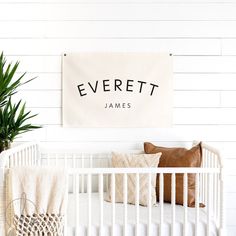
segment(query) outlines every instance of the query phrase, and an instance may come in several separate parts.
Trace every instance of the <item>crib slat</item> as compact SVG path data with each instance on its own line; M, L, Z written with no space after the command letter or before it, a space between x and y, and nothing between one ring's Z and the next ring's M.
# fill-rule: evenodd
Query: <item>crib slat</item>
M20 152L20 155L22 166L25 166L25 162L24 157L22 154L22 149Z
M187 225L188 221L188 176L186 172L184 175L184 194L183 192L184 200L184 236L188 236L188 227L187 229L188 223Z
M216 194L214 195L215 201L215 205L214 214L217 220L218 216L217 214L218 204L218 194ZM217 174L215 173L213 174L214 182L214 186L213 184L214 188L213 191L216 193L218 193L217 184ZM215 161L215 156L213 156L213 157ZM215 167L216 167L215 163L214 166Z
M16 166L17 160L17 153L15 154L13 154L11 158L10 155L7 159L7 164L6 162L7 167L12 167Z
M139 190L140 192L139 187L139 175L140 174L136 173L136 204L135 202L136 206L136 236L139 236Z
M30 166L30 161L28 149L27 147L24 151L24 155L26 159L26 166Z
M15 158L15 154L12 154L12 158L11 156L10 159L8 157L9 161L9 165L10 167L15 166L15 162L16 162Z
M27 148L28 157L29 161L29 165L32 166L33 164L33 160L34 156L32 154L32 146L29 146L31 147Z
M198 236L198 232L199 220L199 173L196 173L195 182L195 236Z
M34 146L31 146L30 149L30 154L32 163L31 163L34 167L35 165L35 159L34 150Z
M159 231L160 236L164 235L163 234L163 230L164 214L164 205L163 200L164 202L164 195L163 197L164 193L164 188L163 173L160 173L159 176L159 196L160 212L160 233Z
M123 175L123 201L124 211L123 228L124 226L123 231L123 235L126 236L127 234L127 175L125 172Z
M41 154L38 146L34 146L34 151L35 161L36 165L41 165L42 159L41 158Z
M203 174L204 176L204 201L206 201L207 197L207 190L206 192L207 186L207 174ZM208 150L204 149L203 148L205 155L204 154L205 160L205 167L207 168L210 166L208 165L209 159L209 154Z
M91 212L91 174L88 174L87 179L87 185L88 201L88 236L91 236L91 230L92 224L91 217L92 219Z
M108 188L109 184L109 177L108 179L109 175L106 175L106 192L110 191L109 190ZM109 156L110 155L106 156L106 163L107 161L106 166L111 166L111 162L110 164L111 160L111 158L109 158Z
M28 147L26 150L28 165L31 166L32 166L32 158L31 151L31 147Z
M24 165L27 166L28 164L28 160L25 148L23 151L22 149L22 153L24 160Z
M214 197L214 202L213 200L214 204L214 207L213 205L214 213L213 211L215 217L217 213L217 209L216 211L217 207L217 194L213 195ZM213 190L211 191L216 192L216 174L214 174L212 175L213 181L213 185L212 183Z
M10 167L13 166L15 166L15 158L13 153L13 158L9 158L9 163Z
M23 162L23 166L26 166L27 165L26 162L27 159L24 153L25 151L26 150L21 150L21 157Z
M212 206L214 217L216 213L216 211L215 211L217 207L216 204L216 195L213 195L212 198ZM211 165L208 167L212 167L213 169L214 165L214 154L211 152L209 152L210 164ZM215 191L215 184L216 178L215 180L215 176L213 173L212 178L212 184L211 188L212 186L212 191L216 192ZM210 176L208 174L208 180ZM208 188L210 187L208 184Z
M33 150L34 150L34 146L31 146L30 148L30 152L29 153L31 161L31 165L34 166L35 164L35 158Z
M218 209L219 204L218 191L218 175L216 174L214 174L214 190L212 190L216 193L215 196L215 211L214 216L215 214L215 219L218 219L218 211L219 207ZM213 164L214 168L217 168L217 157L214 153L213 155Z
M24 166L24 164L25 164L23 159L22 156L22 149L19 153L20 166Z
M35 156L40 159L36 160L38 165L39 163L41 166L42 162L42 157L41 159L42 156L39 148L38 145L36 149L35 147Z
M20 151L22 152L22 158L24 162L24 166L27 166L27 161L26 163L27 159L25 154L25 150Z
M38 163L38 159L40 159L40 153L36 151L38 150L36 148L34 145L32 149L32 154L34 158L33 161L34 159L34 166L37 166L38 165L37 161Z
M30 165L32 166L34 163L33 161L34 157L32 154L32 148L34 147L30 146L27 151L28 153L28 157Z
M220 217L220 193L219 178L219 174L215 174L217 175L217 190L216 188L217 196L217 210L216 219L219 219Z
M90 154L89 159L89 167L92 168L93 166L93 156L94 155Z
M225 216L224 212L225 208L225 205L224 200L225 202L224 189L225 184L224 181L224 176L223 172L221 173L220 174L220 178L219 182L220 186L220 204L219 206L220 216L218 220L220 221L218 221L222 231L222 234L220 235L223 235L225 231L224 227L223 229L225 222Z
M35 159L34 150L34 146L31 146L30 150L30 154L32 158L33 163L32 164L34 167L35 165Z
M113 172L111 175L111 193L112 209L112 235L114 236L115 234L115 186L116 182L115 181L115 175Z
M22 165L21 161L19 157L19 153L17 153L15 154L16 160L14 162L14 166L16 166L20 165L21 166ZM9 160L9 164L11 161L12 160ZM11 158L10 157L10 159L11 159Z
M212 188L211 190L212 182L212 178L211 174L208 174L208 184L207 182L208 188L207 204L207 236L210 236L211 226L210 222L211 214L211 206L212 194L211 196Z
M202 176L203 180L203 185L202 190L203 200L201 201L205 202L206 200L206 192L208 192L204 189L206 189L206 181L207 177L206 179L206 174L202 174L203 178Z
M58 154L55 154L55 166L58 166Z
M76 168L76 163L75 154L73 154L72 157L72 168Z
M29 167L30 165L31 167L33 163L32 162L32 158L33 158L31 154L31 146L29 147L27 147L26 150L28 162Z
M30 165L30 161L28 149L27 147L24 151L24 155L26 160L26 166L29 166Z
M63 154L64 158L64 167L68 167L67 166L68 157L66 153Z
M176 208L175 201L175 191L176 193L175 188L176 190L175 184L176 186L175 181L175 175L174 172L171 176L171 197L172 213L172 224L171 235L174 236L175 234L175 206Z
M18 151L16 154L16 160L15 164L18 166L22 166L21 165L20 155ZM9 159L9 163L10 165L10 161Z
M84 182L85 182L84 178L84 174L82 174L81 177L81 190L83 194L85 191ZM82 154L81 157L81 168L84 168L84 154Z
M16 156L16 160L14 162L14 166L20 166L23 164L21 162L19 153L16 153L15 156Z
M74 175L75 177L75 190L76 204L75 209L76 207L76 236L79 236L79 191L80 189L79 182L80 184L79 179L79 175L78 174Z
M24 154L24 150L21 150L20 153L23 167L24 166L26 166L25 158Z
M31 164L31 159L29 154L31 153L29 151L31 150L28 148L26 148L25 153L27 160L27 166L30 166Z
M99 188L100 204L100 236L103 236L103 174L99 174Z
M151 178L152 176L150 172L148 175L148 235L151 235L151 231L152 219L152 200L151 202L152 198L151 185Z
M46 154L47 162L47 166L49 166L50 165L49 154Z

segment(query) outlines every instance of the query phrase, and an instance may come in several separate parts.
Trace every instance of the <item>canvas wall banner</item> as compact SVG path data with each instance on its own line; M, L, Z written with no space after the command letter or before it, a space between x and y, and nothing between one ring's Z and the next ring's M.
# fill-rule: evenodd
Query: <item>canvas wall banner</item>
M63 126L70 127L167 127L171 126L172 120L172 97L173 93L172 82L172 56L166 53L78 53L74 54L63 54Z

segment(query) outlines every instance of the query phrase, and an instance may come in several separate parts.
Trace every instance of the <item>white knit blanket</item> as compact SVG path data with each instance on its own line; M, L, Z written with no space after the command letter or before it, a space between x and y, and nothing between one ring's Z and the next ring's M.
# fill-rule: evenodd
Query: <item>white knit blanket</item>
M7 215L6 220L7 225L6 225L8 233L15 232L11 235L63 235L64 225L64 217L66 212L68 187L67 172L63 169L41 168L27 168L22 167L18 168L11 168L8 173L7 178L7 182L6 211Z

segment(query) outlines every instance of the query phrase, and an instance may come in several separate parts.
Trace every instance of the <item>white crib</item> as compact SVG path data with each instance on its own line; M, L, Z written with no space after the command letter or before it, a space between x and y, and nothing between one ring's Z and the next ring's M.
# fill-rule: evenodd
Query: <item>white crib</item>
M134 235L138 236L151 235L167 236L165 235L180 236L225 235L224 227L223 166L221 156L217 150L203 143L203 159L201 168L144 168L140 169L134 168L110 168L111 153L87 153L74 149L50 148L41 148L39 144L35 143L27 143L15 147L0 154L1 176L0 197L3 205L4 199L4 173L6 169L15 166L58 166L64 166L68 167L69 182L68 197L68 212L66 219L65 235L71 236L76 235L82 236L87 235L91 236L98 235L102 236L111 235ZM145 207L139 205L139 175L144 173L149 176L149 205ZM195 195L196 203L196 208L191 208L187 207L187 191L188 173L194 173L196 177ZM175 205L175 177L178 172L184 175L184 205ZM136 205L127 204L127 175L132 173L136 175ZM158 206L151 206L151 175L159 174L160 189ZM115 174L124 174L123 190L124 194L123 199L123 203L115 203ZM164 186L163 175L167 173L171 174L171 184L172 198L171 203L164 203L163 198L163 192ZM108 187L108 181L111 185L111 193L112 199L111 203L104 201L104 195ZM1 218L3 223L5 211L1 204ZM204 203L207 207L203 208L198 207L200 202ZM135 152L127 150L127 152ZM1 224L0 228L4 228Z

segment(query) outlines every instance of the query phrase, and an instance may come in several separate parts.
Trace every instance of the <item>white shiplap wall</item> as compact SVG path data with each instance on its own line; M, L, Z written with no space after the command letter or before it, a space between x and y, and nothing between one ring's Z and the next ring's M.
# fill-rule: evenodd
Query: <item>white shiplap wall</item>
M96 0L0 0L0 51L3 50L10 60L21 60L20 71L28 71L30 76L40 76L34 82L27 84L18 96L24 98L31 109L40 114L34 121L43 124L45 128L25 135L21 140L25 141L35 139L39 140L48 144L61 143L72 143L84 148L93 147L102 149L125 148L142 148L142 141L152 141L162 145L183 145L190 146L193 139L202 140L220 149L225 160L227 178L226 189L227 225L228 235L236 235L236 98L236 1L213 0L201 1L187 0L172 0L168 1L154 0L150 1L140 0L112 0L108 1ZM174 54L174 125L172 129L61 129L61 53L69 51L168 51Z

